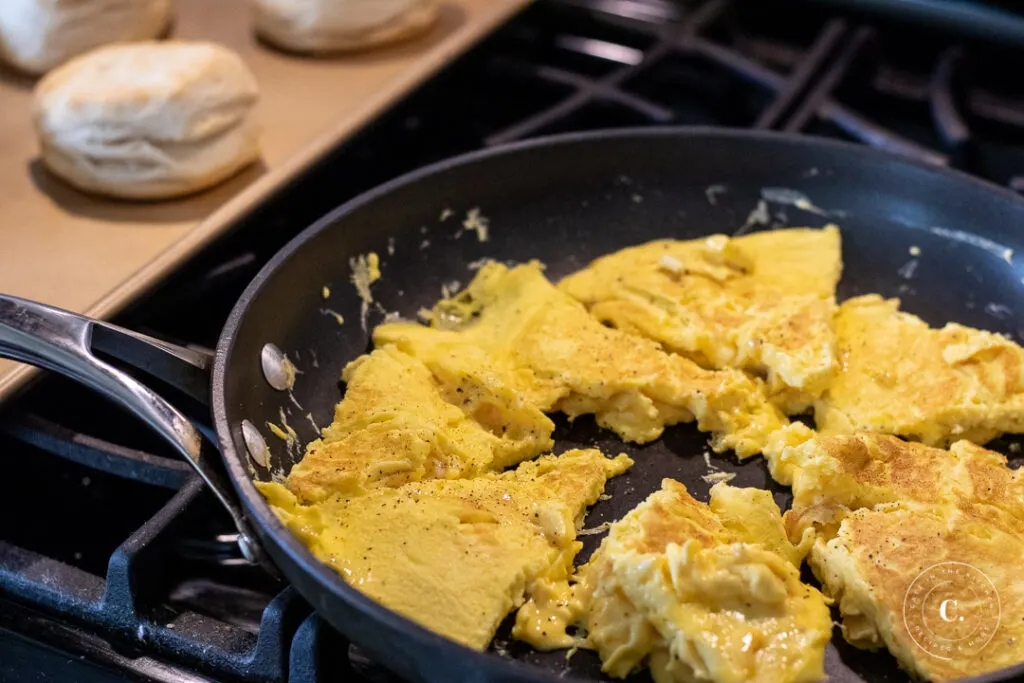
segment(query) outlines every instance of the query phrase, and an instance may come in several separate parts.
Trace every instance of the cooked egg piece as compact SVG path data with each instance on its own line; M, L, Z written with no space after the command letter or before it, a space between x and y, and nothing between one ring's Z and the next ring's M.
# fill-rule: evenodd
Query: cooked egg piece
M793 505L786 515L786 524L791 536L802 536L808 527L827 537L850 510L914 502L928 505L981 505L995 517L1003 517L1005 526L1024 528L1024 482L1018 470L1010 469L1004 456L967 441L955 442L948 451L886 435L864 433L818 438L784 451L780 459L793 471Z
M1024 485L1018 471L1008 468L1006 457L966 441L955 442L948 451L879 434L855 434L816 439L787 450L781 456L793 473L793 507L784 517L791 539L815 535L808 561L826 592L839 603L846 640L868 650L886 646L904 668L928 680L951 680L976 675L1024 661L1024 586L1015 580L1016 566L1024 555Z
M724 527L745 542L759 544L784 559L797 568L801 566L813 540L813 534L809 531L801 536L795 545L790 541L779 509L770 491L754 488L745 488L728 485L714 485L711 490L709 506L712 513Z
M762 452L775 434L789 424L785 417L765 399L762 383L737 370L708 371L687 358L662 351L656 343L600 324L581 304L549 283L537 262L511 268L495 262L485 264L465 290L452 299L440 302L431 313L432 328L410 323L383 324L373 331L377 345L392 344L430 366L445 356L462 358L464 372L477 372L470 367L497 367L515 380L517 390L542 412L561 411L572 417L593 413L600 425L616 432L625 440L644 444L659 437L666 425L697 419L699 429L712 432L715 451L734 449L741 458Z
M820 432L825 435L870 431L897 435L940 447L962 438L981 444L1005 432L1016 433L1024 432L1024 350L1006 337L952 323L935 330L913 315L899 311L899 300L868 295L844 301L835 320L840 371L815 408L815 419Z
M280 519L323 561L340 573L348 583L385 606L442 635L476 650L486 649L503 617L521 604L539 582L564 580L572 569L573 559L581 546L574 534L586 508L602 494L606 480L625 471L633 463L623 454L611 460L592 448L543 457L504 473L491 473L468 479L415 482L398 487L376 489L362 496L338 495L306 507L285 487L276 483L257 483Z
M791 229L767 231L735 238L719 235L688 241L660 240L628 248L598 259L584 269L561 280L559 288L585 304L595 317L621 330L656 341L666 349L690 357L707 368L738 368L765 375L771 398L790 415L805 411L827 386L835 369L833 319L835 308L835 289L842 267L839 229L832 225L822 229Z
M350 363L342 374L347 386L342 400L336 407L334 422L323 431L322 438L309 444L303 459L292 468L286 486L304 502L318 501L336 493L359 494L380 486L397 486L422 479L469 477L481 472L498 471L551 449L553 423L535 407L523 401L507 384L509 380L494 371L484 376L464 374L444 363L434 369L449 381L442 385L421 361L387 345Z
M1024 662L1024 586L1019 579L1024 543L1019 529L1014 533L994 524L974 507L912 505L857 509L843 519L834 538L817 540L808 560L827 591L839 603L844 637L852 644L867 649L887 648L905 669L926 680L941 681L960 680Z
M711 489L711 506L695 501L680 483L665 479L661 488L610 528L609 534L590 562L581 569L570 592L560 595L560 604L570 605L575 620L588 631L586 645L599 651L605 673L623 679L641 665L650 666L655 681L775 682L823 680L824 649L832 631L826 599L814 588L800 582L798 564L806 548L796 548L786 539L779 510L766 492L718 484ZM538 639L535 619L553 614L549 609L530 610L530 602L518 615L515 634L539 646L565 646L564 638ZM541 624L561 621L558 614Z

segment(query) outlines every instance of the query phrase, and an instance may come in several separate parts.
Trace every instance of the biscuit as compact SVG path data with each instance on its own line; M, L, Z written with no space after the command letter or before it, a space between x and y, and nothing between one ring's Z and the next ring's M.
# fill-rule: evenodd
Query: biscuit
M52 172L80 189L110 196L137 199L159 199L191 193L215 185L258 159L259 129L252 111L259 93L256 80L239 56L227 49L211 43L171 41L134 43L104 47L75 59L46 76L35 88L34 121L40 141L43 162Z
M152 39L161 35L168 25L170 13L170 0L3 0L0 4L0 58L17 68L30 74L43 74L72 58L102 45Z
M433 25L438 15L438 6L435 0L253 0L256 33L271 44L286 50L308 53L342 52L368 49L409 39L422 33Z

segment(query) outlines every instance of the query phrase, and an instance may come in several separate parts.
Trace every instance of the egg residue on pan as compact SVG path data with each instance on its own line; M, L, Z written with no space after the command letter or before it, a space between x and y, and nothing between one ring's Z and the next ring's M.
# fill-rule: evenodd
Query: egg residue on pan
M349 363L342 374L347 388L333 420L282 482L258 484L280 519L319 557L365 594L432 630L474 649L486 649L502 619L518 609L514 636L540 649L583 646L598 651L606 674L620 678L647 666L657 681L814 681L823 678L824 649L832 632L828 601L836 600L847 641L860 648L887 648L907 671L938 681L982 673L1024 660L1024 593L1012 573L1024 552L1024 486L1002 457L973 443L1024 430L1024 348L999 335L952 324L936 330L875 295L835 304L835 287L842 268L839 230L832 226L685 241L661 240L606 256L553 286L538 262L512 267L485 262L462 292L450 292L423 316L428 325L389 321L373 330L375 350ZM672 479L609 528L608 536L587 564L573 570L586 509L601 497L606 481L634 465L624 454L612 459L593 449L551 455L554 413L588 415L626 441L647 444L673 424L695 421L717 452L765 456L772 477L793 489L793 506L783 517L769 492L715 484L707 506ZM938 618L957 608L961 627L930 641L933 596L943 597ZM799 570L806 558L826 595L801 582ZM786 416L812 409L817 430ZM949 657L962 635L971 656ZM965 587L970 597L947 595L949 585Z

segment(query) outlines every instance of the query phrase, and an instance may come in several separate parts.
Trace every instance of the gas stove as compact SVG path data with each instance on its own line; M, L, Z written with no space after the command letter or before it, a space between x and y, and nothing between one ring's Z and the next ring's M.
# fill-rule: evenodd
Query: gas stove
M285 243L326 211L380 182L443 157L535 136L606 127L661 125L711 125L784 131L856 141L973 174L1024 191L1024 89L1006 66L1022 58L1013 48L863 13L844 14L843 3L633 0L540 0L245 217L230 231L120 316L117 323L187 346L211 348L233 303L257 270ZM0 447L5 471L0 492L0 681L330 681L391 682L392 676L319 620L296 592L245 563L235 548L230 526L189 468L135 420L65 379L47 376L5 407L0 417ZM888 680L888 669L868 677Z

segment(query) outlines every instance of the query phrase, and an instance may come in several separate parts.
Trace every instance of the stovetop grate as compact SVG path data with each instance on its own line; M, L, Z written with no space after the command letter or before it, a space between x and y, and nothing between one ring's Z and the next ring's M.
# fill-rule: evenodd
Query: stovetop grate
M863 24L802 2L624 0L541 0L239 222L237 226L119 318L120 324L182 344L211 348L235 299L264 262L299 231L335 206L376 184L429 162L478 148L563 131L638 125L718 125L806 133L858 141L966 171L1024 190L1024 93L1004 67L1021 56L966 42L958 46L920 31L908 42L905 28ZM137 680L388 681L389 676L319 621L299 597L246 565L233 549L230 529L187 466L137 422L67 380L48 377L7 408L0 419L0 439L7 475L0 487L0 509L8 521L0 535L0 680L59 670L91 682L129 675Z

